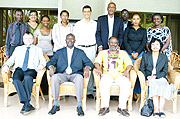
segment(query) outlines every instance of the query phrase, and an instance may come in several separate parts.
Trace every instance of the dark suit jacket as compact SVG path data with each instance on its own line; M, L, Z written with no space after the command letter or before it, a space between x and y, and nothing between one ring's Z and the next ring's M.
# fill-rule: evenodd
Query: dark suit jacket
M107 49L109 48L108 44L109 32L108 20L108 16L106 15L98 17L97 27L96 34L96 42L99 48L100 45L104 46L103 47L103 49ZM122 43L123 33L123 20L121 18L114 16L114 20L113 31L112 36L117 38L119 41L119 45L120 47Z
M143 54L140 66L140 69L145 76L147 81L147 77L150 76L151 76L153 68L153 61L152 52L146 52L148 53L144 53L144 56ZM159 55L156 65L156 72L155 76L156 74L157 78L158 79L163 77L167 79L166 76L166 75L168 71L168 59L166 55L161 53L159 53Z
M71 68L73 73L82 74L83 74L83 67L90 66L92 71L93 67L93 63L91 61L86 55L83 50L79 49L74 47L74 51L73 52L70 66ZM67 50L66 46L65 48L60 49L56 51L56 52L49 62L47 64L47 69L50 65L54 65L52 66L56 67L56 73L61 73L65 72L65 71L68 66Z

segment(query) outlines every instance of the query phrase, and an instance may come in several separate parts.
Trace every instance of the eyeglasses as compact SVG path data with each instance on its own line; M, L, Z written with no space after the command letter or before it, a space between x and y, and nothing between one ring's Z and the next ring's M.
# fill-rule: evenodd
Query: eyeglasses
M108 8L111 8L116 9L116 7L112 7L108 6Z
M119 43L117 42L111 42L111 41L108 43L117 45Z

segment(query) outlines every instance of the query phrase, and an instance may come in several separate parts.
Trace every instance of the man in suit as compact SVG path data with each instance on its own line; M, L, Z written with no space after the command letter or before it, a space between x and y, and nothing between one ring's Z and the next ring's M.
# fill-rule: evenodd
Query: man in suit
M23 41L23 36L26 31L29 31L30 33L30 29L29 25L23 22L23 11L21 9L17 9L16 11L15 9L15 15L16 21L10 24L8 28L6 39L5 45L6 51L6 59L10 59L9 58L12 54L14 50L17 46L20 46L24 44Z
M58 101L60 85L61 84L69 81L74 83L75 85L76 94L77 100L77 108L78 116L84 116L84 113L82 109L81 103L83 92L84 83L83 74L85 78L89 76L89 70L92 70L93 68L93 64L89 58L86 55L83 50L77 49L79 48L74 47L75 40L75 36L71 33L66 36L66 41L67 47L57 50L53 57L51 59L47 64L47 67L50 71L51 80L51 84L54 102L54 104L52 108L49 112L48 114L52 115L56 113L56 111L60 111L60 107ZM54 67L56 67L56 72L54 75ZM84 70L83 72L83 67L85 67Z
M107 9L108 13L108 15L106 15L98 17L98 20L96 34L96 42L98 46L98 52L100 52L102 50L107 49L109 48L108 43L108 39L112 36L117 38L119 42L119 47L118 47L119 49L122 44L123 30L123 20L118 17L114 16L114 14L116 10L116 4L112 2L111 1L108 5Z
M3 66L3 71L5 72L9 72L11 66L14 65L13 68L13 75L12 80L13 78L13 83L17 91L19 97L20 103L22 103L24 104L20 112L20 113L25 114L26 114L36 109L30 104L32 88L33 86L33 79L36 78L37 72L39 69L43 69L46 65L46 61L43 55L42 49L34 45L33 46L34 37L33 39L33 34L29 32L26 32L23 36L23 41L25 45L20 46L16 47L12 55Z

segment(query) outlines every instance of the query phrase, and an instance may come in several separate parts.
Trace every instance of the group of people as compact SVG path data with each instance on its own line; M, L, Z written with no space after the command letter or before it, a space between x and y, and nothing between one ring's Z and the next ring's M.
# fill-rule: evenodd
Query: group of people
M168 82L166 76L168 69L168 60L172 52L171 35L169 28L165 26L162 26L163 20L163 16L159 13L155 13L152 17L152 21L155 25L147 29L141 27L140 23L141 17L138 13L134 13L131 18L131 21L128 21L129 13L127 9L123 9L121 12L121 18L115 16L116 9L116 5L114 2L110 2L107 7L108 14L99 17L97 22L91 19L92 9L89 5L85 5L82 9L82 13L84 17L73 26L68 22L69 14L68 10L62 10L60 14L61 22L54 25L52 30L48 27L50 19L47 15L41 16L41 23L38 23L37 18L38 13L34 10L30 11L27 24L22 21L23 13L21 9L17 9L15 12L16 22L9 25L6 41L6 55L7 61L3 67L3 71L8 72L10 67L14 64L13 73L13 83L19 96L20 102L24 105L19 113L26 114L36 109L30 104L30 96L32 91L33 79L36 75L38 70L47 67L51 77L51 83L54 105L48 114L52 115L59 111L60 107L58 99L59 95L60 84L69 81L74 83L75 85L77 101L77 112L78 116L84 116L84 113L81 102L82 99L84 82L83 77L89 77L89 71L92 71L94 67L96 73L101 76L100 84L99 84L101 96L101 108L98 115L102 116L109 112L110 88L111 84L115 82L120 86L119 104L118 107L117 112L124 116L130 116L129 112L126 109L126 104L130 93L131 83L129 80L130 71L132 68L135 60L142 56L142 59L140 69L144 74L146 78L146 82L149 87L150 97L153 98L154 106L154 116L165 116L163 109L165 100L168 94L173 93L169 90L167 90ZM87 90L87 95L92 97L94 82L93 73L91 73ZM133 92L139 94L141 91L138 78ZM43 53L50 57L50 61L46 63ZM56 71L54 71L54 67L56 67Z

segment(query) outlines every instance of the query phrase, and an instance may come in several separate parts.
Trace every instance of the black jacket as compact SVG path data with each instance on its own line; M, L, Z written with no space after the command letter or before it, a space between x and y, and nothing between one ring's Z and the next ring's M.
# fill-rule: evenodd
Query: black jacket
M147 77L150 76L151 76L153 68L153 61L152 52L148 52L144 54L143 54L140 66L140 69L145 76L147 81ZM166 55L161 53L159 53L158 59L156 65L156 72L155 76L156 74L157 78L158 79L163 77L167 79L166 76L166 75L168 71L168 59Z

